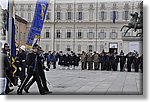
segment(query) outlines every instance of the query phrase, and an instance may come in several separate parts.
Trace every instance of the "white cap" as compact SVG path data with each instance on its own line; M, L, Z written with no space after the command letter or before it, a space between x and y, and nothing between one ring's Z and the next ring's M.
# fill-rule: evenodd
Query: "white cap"
M19 48L24 51L25 51L26 47L23 45Z

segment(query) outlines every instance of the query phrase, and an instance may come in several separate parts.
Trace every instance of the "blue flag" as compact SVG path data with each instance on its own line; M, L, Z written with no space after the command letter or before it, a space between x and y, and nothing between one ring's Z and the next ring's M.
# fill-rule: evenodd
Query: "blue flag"
M16 57L16 51L15 38L15 27L14 18L12 16L12 33L11 46L10 44L11 48L11 57ZM8 32L9 23L9 19L8 18L10 17L7 17L6 28Z
M115 23L116 17L116 11L113 11L113 23Z
M45 20L46 13L48 6L47 0L37 0L35 11L34 18L32 22L32 25L30 29L26 43L27 45L32 46L33 42L35 37L40 37L42 29L44 22L44 18Z

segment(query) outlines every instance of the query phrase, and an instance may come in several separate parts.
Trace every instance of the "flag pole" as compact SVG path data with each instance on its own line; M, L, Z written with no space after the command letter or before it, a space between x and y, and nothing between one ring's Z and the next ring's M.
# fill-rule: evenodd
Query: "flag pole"
M8 43L11 50L11 46L12 36L12 0L9 0L9 24L8 28L9 26L8 31ZM11 53L10 52L10 54L11 54Z

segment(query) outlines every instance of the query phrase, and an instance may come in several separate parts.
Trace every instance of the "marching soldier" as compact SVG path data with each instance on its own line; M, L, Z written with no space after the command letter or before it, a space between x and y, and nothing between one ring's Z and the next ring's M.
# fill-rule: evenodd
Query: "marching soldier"
M27 59L28 70L28 74L23 82L18 89L17 92L18 95L22 95L22 91L27 83L30 79L32 77L32 75L37 84L39 89L40 94L43 95L45 94L45 91L41 83L41 81L39 75L39 67L38 63L39 59L38 49L38 45L35 44L33 47L32 53L29 53Z
M20 71L20 75L19 73L21 82L22 83L25 78L25 74L26 62L26 56L25 47L26 46L22 45L19 50L19 54L17 55L18 57L19 64L19 68L21 68Z
M39 69L38 70L40 78L42 82L42 84L44 88L45 94L52 93L51 90L50 92L47 86L45 74L44 69L44 57L42 53L43 52L41 47L39 47L39 52L38 50L39 55L39 59L38 64L39 68L38 66ZM33 79L26 85L24 89L26 93L29 93L29 91L28 91L32 84L36 81L35 78L31 78Z
M87 56L85 52L83 51L82 50L81 59L81 69L83 70L87 69L87 63L86 65Z

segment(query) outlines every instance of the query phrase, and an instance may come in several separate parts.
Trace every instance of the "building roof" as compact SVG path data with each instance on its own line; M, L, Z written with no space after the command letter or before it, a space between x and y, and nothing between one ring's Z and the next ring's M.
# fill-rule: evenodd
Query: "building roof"
M15 15L15 19L20 22L26 24L27 24L27 21L26 20L22 18L17 15Z

